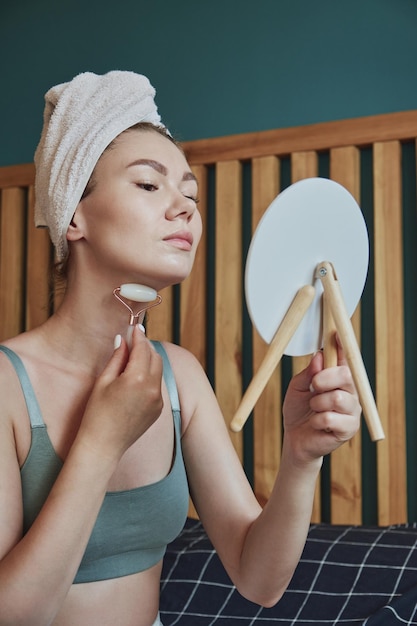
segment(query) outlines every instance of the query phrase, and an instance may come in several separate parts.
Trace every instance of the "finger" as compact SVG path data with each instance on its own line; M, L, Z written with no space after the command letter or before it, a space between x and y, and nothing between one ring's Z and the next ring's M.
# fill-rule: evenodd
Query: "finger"
M337 353L337 361L338 365L347 365L347 360L345 354L345 352L341 343L338 333L336 333Z
M349 392L341 389L334 389L334 390L322 393L315 394L310 400L310 409L316 413L335 412L339 414L348 414L355 413L358 408L358 402L356 397Z
M126 373L133 370L136 372L141 371L145 371L150 375L162 375L162 359L144 333L141 329L140 325L136 325L132 334L132 342L129 361L126 367Z
M116 378L124 371L128 360L128 348L126 343L119 334L114 339L114 350L112 355L101 375L102 379L114 380Z
M342 414L335 412L330 411L317 414L310 420L311 427L315 430L330 434L337 438L340 441L344 441L349 439L358 431L359 424L357 416L350 414Z
M132 350L136 348L136 349L146 343L151 343L147 340L143 325L140 324L136 324L133 329L132 336L132 343L131 348Z
M322 393L331 392L334 390L340 390L344 392L348 392L350 394L356 395L356 390L351 373L350 368L346 365L341 365L334 367L325 369L315 375L312 381L312 389L317 393Z
M314 354L308 366L303 370L293 377L291 382L294 388L298 391L313 391L311 387L312 381L315 375L320 372L323 368L323 355L321 351Z
M139 325L135 325L133 329L129 362L127 367L140 365L148 367L154 349L150 341L149 341Z

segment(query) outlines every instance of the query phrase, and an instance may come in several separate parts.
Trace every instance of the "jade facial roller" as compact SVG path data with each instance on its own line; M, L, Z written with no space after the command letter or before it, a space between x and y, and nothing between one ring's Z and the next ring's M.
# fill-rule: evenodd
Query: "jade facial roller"
M130 283L126 284L123 284L119 287L114 289L113 292L114 296L129 310L130 314L129 323L126 335L126 340L129 347L130 348L132 337L134 327L138 324L141 313L159 304L162 300L161 296L152 288L139 284ZM143 303L149 303L142 307L135 313L125 300Z

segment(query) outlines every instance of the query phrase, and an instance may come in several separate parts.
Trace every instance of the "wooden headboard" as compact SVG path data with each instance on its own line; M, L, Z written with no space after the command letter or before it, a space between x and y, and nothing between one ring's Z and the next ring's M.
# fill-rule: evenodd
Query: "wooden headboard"
M372 444L365 428L350 442L327 459L317 489L312 520L336 523L376 523L383 525L414 520L417 505L406 494L414 492L417 461L412 436L417 433L414 423L416 365L408 355L415 346L417 258L414 249L417 232L416 171L417 110L399 113L216 138L183 143L185 151L200 184L200 204L205 230L192 275L181 285L162 292L163 305L151 311L148 336L175 341L193 351L205 368L214 386L227 423L231 420L244 391L267 348L251 327L244 302L243 279L247 248L260 217L280 190L301 179L319 175L338 181L352 193L362 208L370 235L371 263L362 302L352 318L387 439ZM0 168L1 209L0 216L0 340L41 323L52 311L55 297L48 283L48 269L54 259L46 232L33 227L33 164ZM290 375L304 366L306 357L284 357L254 409L253 419L248 421L242 434L230 433L260 502L267 500L280 461L282 397Z

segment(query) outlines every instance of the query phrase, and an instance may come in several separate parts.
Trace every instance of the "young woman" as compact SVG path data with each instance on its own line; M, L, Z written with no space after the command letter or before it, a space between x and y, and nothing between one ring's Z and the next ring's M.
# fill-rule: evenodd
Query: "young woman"
M236 455L213 391L197 360L185 350L173 344L152 344L137 325L130 350L125 340L126 312L112 292L123 283L140 283L158 290L180 282L190 274L201 233L197 184L183 153L160 123L153 99L154 91L145 77L128 72L113 72L100 76L86 72L46 93L44 128L36 154L37 223L49 228L58 259L66 272L66 291L59 309L42 326L4 342L0 354L0 584L0 625L149 626L160 623L158 615L161 563L166 546L181 530L187 514L188 488L202 522L230 577L244 597L268 607L277 602L288 585L303 549L309 525L315 484L324 456L352 437L359 427L360 408L351 377L341 353L338 367L323 369L322 354L316 354L308 367L291 381L284 404L284 440L280 469L271 498L262 511L257 502Z

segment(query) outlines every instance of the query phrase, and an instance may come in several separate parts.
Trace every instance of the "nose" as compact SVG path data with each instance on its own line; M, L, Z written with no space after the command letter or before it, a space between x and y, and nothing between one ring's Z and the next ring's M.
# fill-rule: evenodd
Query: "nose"
M171 200L168 206L166 211L166 215L167 219L171 220L181 218L188 222L190 221L194 214L197 209L197 205L196 201L192 198L184 195L181 191L175 190L172 194Z

